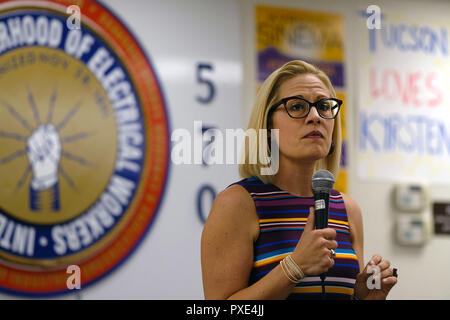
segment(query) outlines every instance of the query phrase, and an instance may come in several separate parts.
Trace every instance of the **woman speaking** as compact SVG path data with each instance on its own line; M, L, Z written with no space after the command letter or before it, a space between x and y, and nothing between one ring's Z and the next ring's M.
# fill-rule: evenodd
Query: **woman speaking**
M341 127L339 111L342 101L336 98L335 90L326 74L314 66L302 61L291 61L275 71L267 78L259 89L248 127L254 129L278 129L278 171L272 175L261 175L263 165L259 162L251 164L247 161L238 168L243 180L236 182L217 195L203 231L201 243L202 272L205 299L384 299L397 281L389 262L377 254L373 255L368 264L364 265L363 256L363 227L361 211L357 203L348 196L333 189L330 192L328 228L314 229L314 199L311 185L314 172L320 169L328 170L336 176L338 171L341 153ZM250 159L252 150L244 148L246 160ZM324 272L326 276L324 283L320 277ZM271 146L271 142L257 145Z

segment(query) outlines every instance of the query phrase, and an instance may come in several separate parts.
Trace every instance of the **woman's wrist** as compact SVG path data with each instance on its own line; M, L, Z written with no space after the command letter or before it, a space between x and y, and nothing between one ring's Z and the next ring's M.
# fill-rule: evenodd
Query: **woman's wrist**
M288 278L291 283L297 284L301 282L301 281L305 276L305 275L302 270L289 254L284 259L280 261L280 265L283 272L286 277Z
M302 255L299 256L298 252L292 252L294 253L290 254L290 259L297 265L299 269L301 269L302 272L304 276L305 277L309 275L305 272L304 262L304 259L302 259Z

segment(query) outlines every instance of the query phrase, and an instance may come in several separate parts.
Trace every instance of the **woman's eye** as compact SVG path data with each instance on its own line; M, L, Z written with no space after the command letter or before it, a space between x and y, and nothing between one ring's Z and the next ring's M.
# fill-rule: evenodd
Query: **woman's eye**
M320 103L319 106L318 106L321 111L326 111L330 110L331 107L329 103L327 102L322 102L324 103Z
M295 111L300 111L305 109L305 105L298 103L294 104L293 103L290 107L290 110Z

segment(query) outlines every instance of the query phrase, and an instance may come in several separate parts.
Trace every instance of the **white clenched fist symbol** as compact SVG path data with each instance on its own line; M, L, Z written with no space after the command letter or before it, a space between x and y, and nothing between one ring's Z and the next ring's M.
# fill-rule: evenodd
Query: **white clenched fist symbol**
M38 127L27 140L27 153L30 164L33 171L33 177L31 183L31 187L33 190L40 191L53 187L58 181L58 167L61 155L61 145L59 137L55 127L51 124L46 124Z

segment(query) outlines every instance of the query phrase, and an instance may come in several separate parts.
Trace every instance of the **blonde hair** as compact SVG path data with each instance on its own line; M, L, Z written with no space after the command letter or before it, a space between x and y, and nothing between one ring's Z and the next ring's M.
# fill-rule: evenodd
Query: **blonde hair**
M263 82L258 91L253 109L249 120L248 129L254 129L257 133L261 129L268 129L268 113L271 106L279 100L278 91L281 85L287 80L301 74L311 74L316 76L330 91L331 97L336 98L336 93L327 75L320 69L306 62L299 60L294 60L285 64L275 71ZM341 133L341 121L339 113L335 120L332 138L335 146L333 152L322 159L319 159L316 163L315 170L324 169L329 170L337 178L340 163L341 153L341 144L342 140ZM245 143L242 150L243 154L244 163L239 165L239 173L242 178L246 178L255 176L265 183L271 182L273 176L261 174L261 168L268 167L258 161L253 164L249 163L248 159L255 156L249 152L256 151L249 148L245 148ZM257 149L261 145L267 145L267 155L270 156L270 144L260 144L258 135Z

